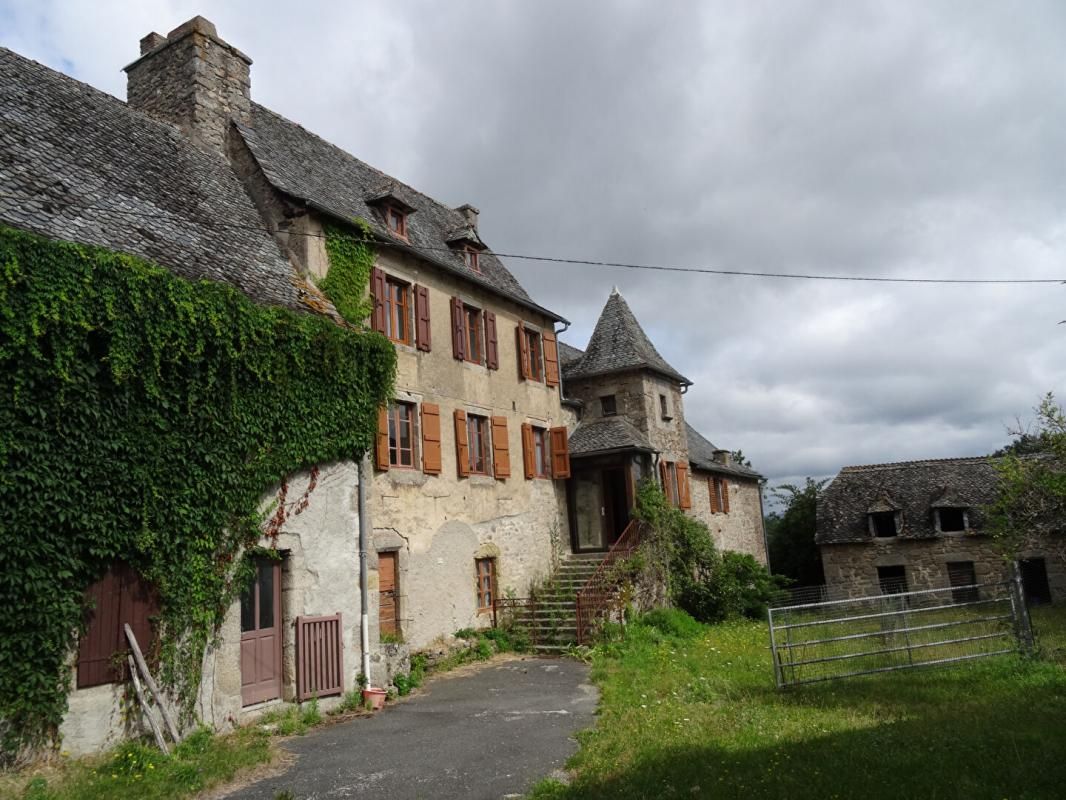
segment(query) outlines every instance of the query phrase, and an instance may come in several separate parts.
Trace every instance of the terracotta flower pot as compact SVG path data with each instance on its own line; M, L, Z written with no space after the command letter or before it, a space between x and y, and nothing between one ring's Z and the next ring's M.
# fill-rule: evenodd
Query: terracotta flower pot
M383 708L386 698L387 693L384 689L378 688L370 687L362 690L362 696L365 701L369 701L371 709L376 711Z

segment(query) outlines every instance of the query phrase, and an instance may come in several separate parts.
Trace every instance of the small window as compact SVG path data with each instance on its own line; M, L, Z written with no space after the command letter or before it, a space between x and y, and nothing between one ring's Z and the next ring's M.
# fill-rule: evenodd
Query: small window
M675 462L668 462L667 469L669 488L670 492L669 496L671 504L675 507L680 507L679 485L677 475L677 466Z
M479 256L478 250L470 246L465 246L462 251L462 256L465 264L471 269L480 273Z
M668 400L666 394L660 394L659 398L661 414L661 418L666 421L672 420L672 418L669 412Z
M720 513L729 513L727 487L725 479L715 476L712 482L712 490L714 494L712 498L712 511L716 511Z
M522 333L525 338L526 345L525 352L527 359L525 373L530 380L543 381L544 376L543 370L541 333L524 327Z
M898 536L898 512L892 511L869 513L869 526L872 533L875 537L882 538L888 538Z
M384 313L385 317L385 333L393 341L404 344L410 344L411 340L410 321L410 285L390 278L386 278L385 287Z
M533 435L534 449L534 476L540 478L551 478L551 466L549 446L549 439L547 430L543 428L533 427L532 431Z
M477 576L477 606L479 611L487 611L493 608L496 590L495 585L496 579L495 558L481 558L475 560Z
M388 424L389 428L389 459L390 467L414 468L417 464L416 404L408 402L395 402L390 404Z
M614 395L608 395L600 398L602 415L605 416L613 416L617 414L616 399Z
M489 421L487 417L469 414L467 420L469 464L469 474L488 474L491 466L490 460L491 446L489 427Z
M938 508L936 510L938 525L939 532L964 532L967 528L967 516L965 508Z
M464 305L464 328L466 339L466 347L465 360L479 364L483 363L484 357L482 311L472 306Z
M384 217L387 229L391 232L405 239L407 238L407 226L406 222L407 214L396 206L390 205L386 205L383 210Z
M891 566L882 566L877 568L880 590L882 594L898 594L908 592L906 573L905 565L893 565Z
M953 603L975 602L979 599L974 565L973 561L961 561L959 562L948 562L946 565L950 584L953 588L952 593Z

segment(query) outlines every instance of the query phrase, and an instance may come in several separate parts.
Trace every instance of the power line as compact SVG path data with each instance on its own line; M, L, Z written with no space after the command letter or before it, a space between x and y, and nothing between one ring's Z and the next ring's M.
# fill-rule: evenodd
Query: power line
M1066 283L1066 278L918 278L878 276L831 275L807 273L793 273L655 264L645 264L501 252L490 249L491 254L498 258L583 266L590 266L638 270L741 277L875 283L963 285L1039 285ZM279 234L324 239L324 234L270 228L259 225L249 225L212 219L208 220L176 215L106 207L91 203L0 193L0 197L63 206L75 206L107 214L123 215L148 219L164 219L179 223L194 222L215 227L223 227L261 232L271 235ZM454 248L429 246L378 240L375 246L389 246L408 251L427 253L439 252L453 254Z

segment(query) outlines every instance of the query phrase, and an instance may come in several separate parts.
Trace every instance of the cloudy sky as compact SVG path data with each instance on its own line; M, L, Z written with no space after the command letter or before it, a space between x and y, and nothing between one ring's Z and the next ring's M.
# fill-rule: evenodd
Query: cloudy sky
M781 2L477 0L318 3L0 0L0 43L118 96L126 94L122 66L136 58L139 37L153 30L165 33L198 12L215 22L222 36L252 57L253 98L446 203L478 205L483 236L499 252L695 267L858 276L1005 278L1066 278L1066 4L1059 2ZM613 284L618 286L667 360L696 382L685 401L688 419L719 446L742 449L773 483L832 474L847 464L986 453L1007 441L1006 427L1066 378L1066 286L925 286L726 277L513 261L509 264L536 300L574 321L565 339L582 347Z

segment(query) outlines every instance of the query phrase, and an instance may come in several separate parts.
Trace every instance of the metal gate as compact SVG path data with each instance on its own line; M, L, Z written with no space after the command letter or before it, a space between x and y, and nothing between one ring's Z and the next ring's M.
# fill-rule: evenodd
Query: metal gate
M1019 579L997 583L959 585L920 591L885 593L881 595L777 607L769 610L770 639L776 684L780 688L898 670L949 664L1032 649L1032 631Z

